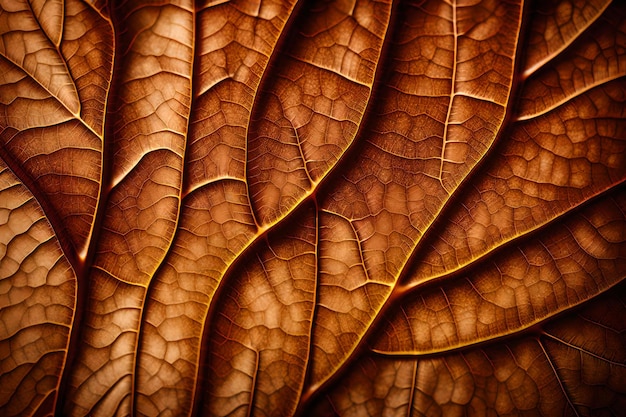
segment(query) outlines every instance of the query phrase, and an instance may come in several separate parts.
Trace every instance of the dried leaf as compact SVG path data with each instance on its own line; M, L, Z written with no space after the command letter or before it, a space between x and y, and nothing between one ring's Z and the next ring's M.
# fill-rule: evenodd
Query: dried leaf
M616 1L551 0L530 5L520 1L386 0L143 2L0 0L0 414L4 416L180 415L184 416L285 415L389 416L490 415L619 415L626 406L626 190L626 7Z

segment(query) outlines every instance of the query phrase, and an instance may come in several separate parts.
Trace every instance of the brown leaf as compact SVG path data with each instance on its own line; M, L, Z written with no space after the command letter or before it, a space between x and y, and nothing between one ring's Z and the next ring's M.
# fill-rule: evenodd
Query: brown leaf
M626 406L625 276L626 272L626 7L616 1L549 0L544 2L440 0L213 1L143 2L0 0L0 412L3 416L216 415L420 415L619 415Z

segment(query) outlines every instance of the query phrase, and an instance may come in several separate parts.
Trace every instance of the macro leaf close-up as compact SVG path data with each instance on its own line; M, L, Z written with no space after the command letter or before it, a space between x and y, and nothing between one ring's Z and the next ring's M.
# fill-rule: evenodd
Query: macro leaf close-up
M626 409L626 3L619 0L218 0L212 1L0 0L0 416L382 416L625 416Z

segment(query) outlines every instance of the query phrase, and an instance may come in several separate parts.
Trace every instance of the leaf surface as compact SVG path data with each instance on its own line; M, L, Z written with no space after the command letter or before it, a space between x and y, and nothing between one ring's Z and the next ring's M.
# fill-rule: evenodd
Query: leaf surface
M0 2L0 414L9 416L166 415L199 416L339 415L619 415L626 405L624 282L626 271L626 8L617 1L550 0L545 2L441 0L395 1L382 0L105 2L19 0Z

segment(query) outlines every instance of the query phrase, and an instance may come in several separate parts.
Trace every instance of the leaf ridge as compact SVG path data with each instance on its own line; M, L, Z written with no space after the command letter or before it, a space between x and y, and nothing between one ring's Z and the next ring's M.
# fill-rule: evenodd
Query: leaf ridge
M329 73L337 76L343 79L364 87L370 88L373 84L371 83L364 82L355 77L343 73L332 67L328 65L324 65L313 61L306 60L294 54L288 52L284 55L294 60L310 66L316 69L320 69ZM370 64L374 65L375 61Z
M626 70L622 73L618 73L588 85L580 89L577 89L574 94L565 97L558 101L553 102L552 104L539 111L533 113L519 114L515 119L515 121L525 121L540 117L560 108L561 106L574 100L590 91L610 83L610 82L624 79L626 76Z
M388 350L380 348L372 347L371 351L379 355L387 357L406 357L404 356L417 357L452 352L483 345L485 342L496 340L504 340L510 338L517 337L508 332L495 336L491 335L487 337L474 340L470 342L462 342L439 349L432 349L428 351L423 351L417 350L413 351L407 350ZM569 305L553 311L550 315L546 315L540 318L517 327L516 334L522 333L536 329L555 320L555 316L558 316L572 308L585 306L591 303L601 296L608 293L619 286L626 275L623 275L614 282L609 284L591 297L574 302ZM412 335L414 339L418 339L416 335ZM445 293L442 288L442 293L447 297ZM448 306L452 305L448 300Z
M554 213L553 217L542 223L536 224L532 227L501 241L496 245L491 247L486 251L479 254L473 254L471 260L465 263L460 263L453 268L440 273L430 274L427 281L417 280L402 284L398 288L399 293L403 294L414 291L418 288L455 276L470 268L475 264L480 263L503 251L503 248L507 248L513 245L520 240L525 240L558 223L562 222L562 217L578 213L587 207L596 203L603 198L614 194L615 188L622 188L626 183L626 176L618 182L597 191L590 195L586 199L576 201L576 203L563 211Z

